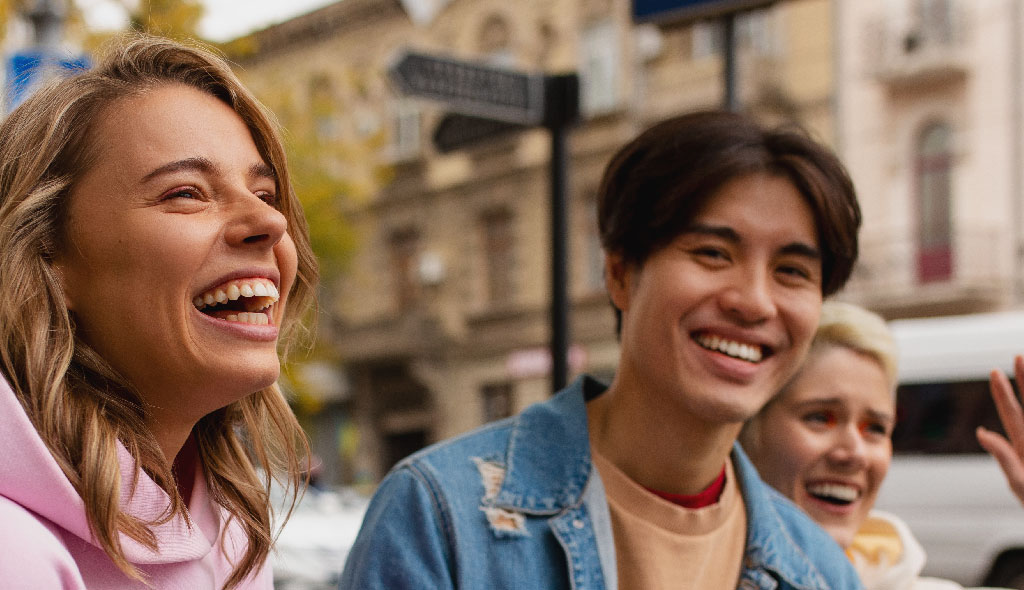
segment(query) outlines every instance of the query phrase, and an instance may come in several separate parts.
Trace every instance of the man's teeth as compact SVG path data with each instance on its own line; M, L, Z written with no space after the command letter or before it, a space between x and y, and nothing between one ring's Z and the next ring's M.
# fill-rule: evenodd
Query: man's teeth
M267 279L256 278L229 281L195 297L193 301L194 306L200 310L204 308L245 298L244 304L247 312L255 312L266 308L274 304L279 298L279 293L273 282Z
M759 345L751 344L746 344L731 340L725 339L715 335L702 334L696 337L697 343L705 348L723 353L729 356L756 363L761 361L763 356L762 350Z
M847 485L831 483L821 483L809 485L807 489L810 494L816 497L829 501L845 503L850 503L856 500L860 494L856 487Z

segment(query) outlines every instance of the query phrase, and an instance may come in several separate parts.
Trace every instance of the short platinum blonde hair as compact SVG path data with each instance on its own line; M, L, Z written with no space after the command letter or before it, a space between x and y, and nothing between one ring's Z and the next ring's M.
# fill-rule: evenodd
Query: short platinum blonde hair
M875 360L882 367L891 390L894 394L898 376L898 349L889 327L881 316L860 306L839 301L828 301L823 304L818 328L813 339L808 359L829 347L840 347L849 349L865 355Z

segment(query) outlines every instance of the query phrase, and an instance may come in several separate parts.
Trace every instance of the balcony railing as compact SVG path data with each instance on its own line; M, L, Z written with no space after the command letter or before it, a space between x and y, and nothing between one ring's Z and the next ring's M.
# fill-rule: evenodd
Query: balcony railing
M896 87L945 82L965 77L969 69L969 55L970 27L966 11L957 3L950 3L949 13L931 22L920 22L898 25L880 17L868 24L866 37L867 63L870 74L892 86Z
M946 277L921 272L922 256L913 235L892 230L872 232L861 237L859 261L843 294L875 309L891 311L895 315L914 315L914 308L948 307L970 309L983 309L997 305L1013 295L1012 287L1016 279L1014 267L1020 263L1014 259L1013 233L1007 226L962 228L956 232L950 245L950 271Z

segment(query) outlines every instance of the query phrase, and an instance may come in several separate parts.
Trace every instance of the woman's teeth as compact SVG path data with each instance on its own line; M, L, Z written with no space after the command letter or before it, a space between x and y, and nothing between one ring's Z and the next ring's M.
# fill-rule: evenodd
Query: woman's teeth
M859 491L856 487L847 485L831 483L810 484L807 488L808 493L817 498L831 503L843 505L851 503L857 499L859 495Z
M252 312L241 312L237 314L228 314L222 318L229 321L259 325L269 325L269 318L266 313Z
M731 340L725 339L715 335L701 334L694 339L699 345L707 349L717 351L732 357L754 363L760 362L764 356L760 345L753 344L746 344Z
M279 300L279 293L273 282L263 278L248 278L232 280L211 289L195 297L192 302L196 308L205 314L228 321L260 325L270 324L269 314L264 312Z

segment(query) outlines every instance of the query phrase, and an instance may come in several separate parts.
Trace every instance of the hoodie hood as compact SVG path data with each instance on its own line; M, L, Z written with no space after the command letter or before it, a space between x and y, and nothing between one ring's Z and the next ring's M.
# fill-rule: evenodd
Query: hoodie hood
M866 587L871 590L898 590L912 587L923 569L926 557L923 549L904 522L894 515L876 510L871 512L856 534L847 552Z
M38 517L46 520L65 532L102 549L92 534L86 517L85 504L43 442L8 383L0 376L0 436L9 452L0 453L0 495L18 504ZM151 528L156 536L159 551L153 551L121 533L120 541L127 560L138 565L165 564L200 559L211 551L213 544L210 540L219 538L220 520L210 500L204 477L199 470L190 501L191 524L181 515ZM148 475L140 471L135 489L131 486L137 464L120 441L117 449L120 471L120 509L146 522L157 521L170 505L170 498Z

